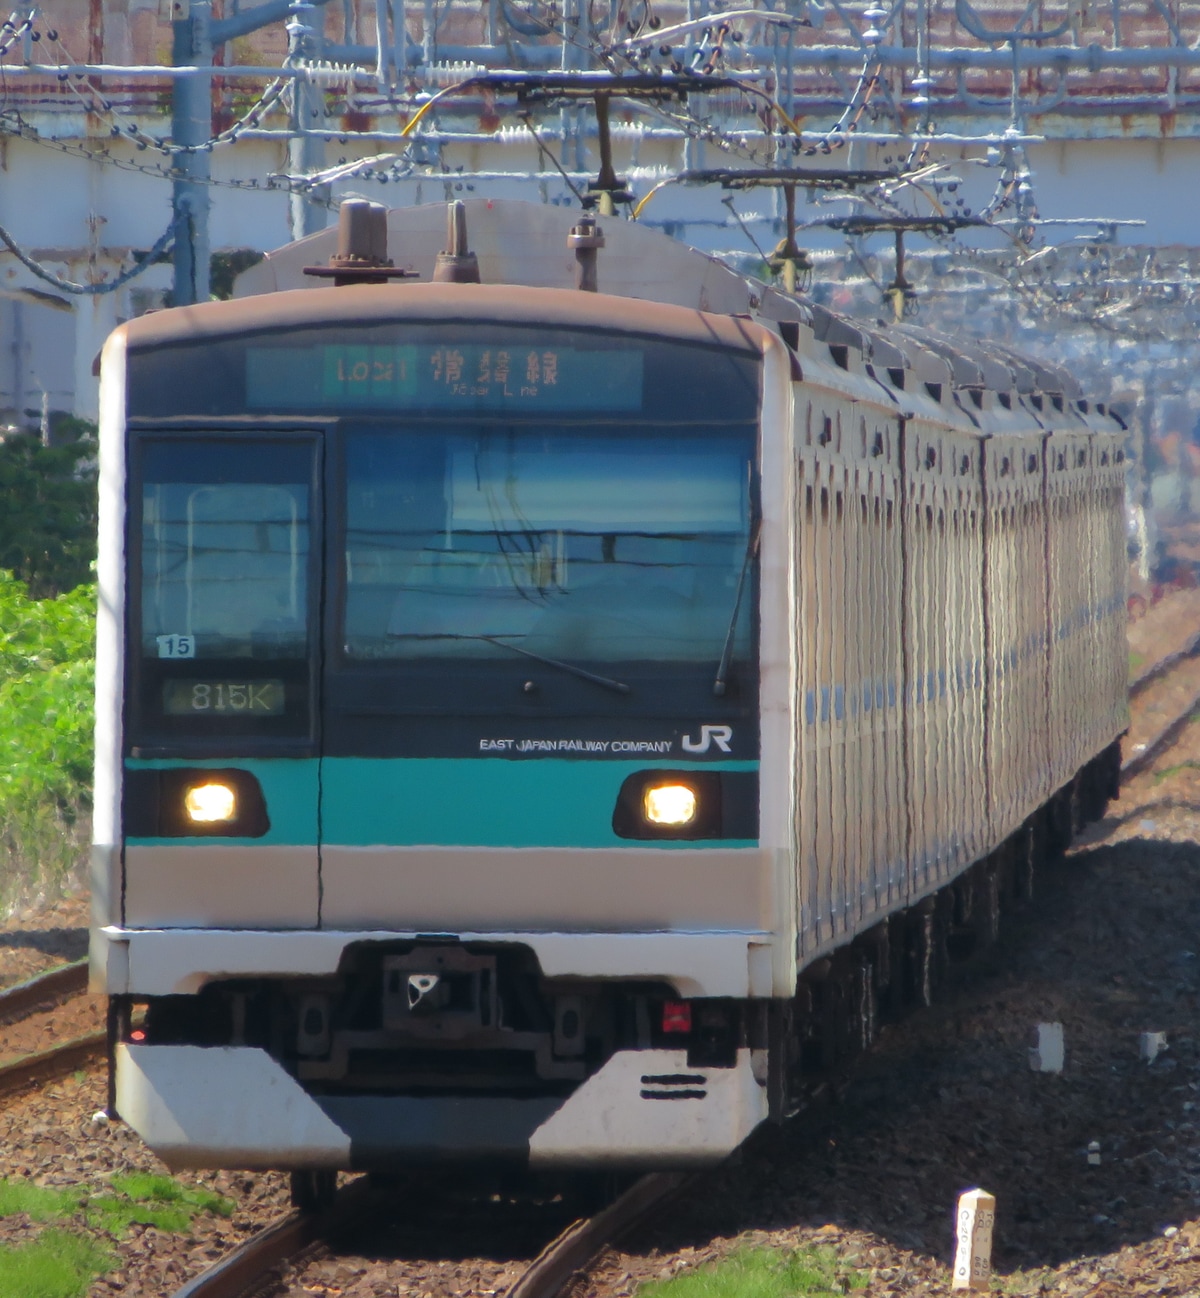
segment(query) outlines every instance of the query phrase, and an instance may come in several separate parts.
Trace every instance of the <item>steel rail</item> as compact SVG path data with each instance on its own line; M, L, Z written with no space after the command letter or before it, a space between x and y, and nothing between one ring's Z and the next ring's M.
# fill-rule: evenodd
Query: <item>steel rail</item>
M321 1215L312 1213L294 1212L288 1216L259 1232L175 1292L172 1298L240 1298L248 1290L261 1284L277 1267L296 1258L322 1238Z
M1200 649L1200 631L1197 631L1182 647L1157 661L1133 680L1129 686L1129 695L1131 700L1137 697L1151 684L1170 672L1183 659L1195 656Z
M1145 745L1122 762L1119 775L1123 781L1145 770L1162 752L1170 747L1191 722L1200 706L1200 691L1175 718L1155 734Z
M355 1215L374 1191L365 1177L341 1189L330 1208L320 1213L295 1212L262 1230L179 1289L171 1298L239 1298L262 1287L282 1265L302 1259L305 1252L321 1244L340 1224ZM572 1276L587 1265L605 1246L658 1209L685 1181L683 1174L650 1174L639 1179L631 1188L592 1217L575 1221L540 1252L505 1294L503 1298L554 1298Z
M88 983L88 962L86 958L57 967L0 991L0 1024L22 1016L39 1007L50 1007L86 991Z
M642 1177L612 1203L591 1217L573 1223L545 1248L507 1291L505 1298L554 1298L573 1275L587 1266L605 1246L648 1217L681 1188L687 1178L681 1173L653 1173Z
M0 1095L9 1094L31 1084L45 1082L67 1074L103 1056L107 1045L107 1032L102 1030L78 1037L46 1050L22 1056L7 1063L0 1063Z

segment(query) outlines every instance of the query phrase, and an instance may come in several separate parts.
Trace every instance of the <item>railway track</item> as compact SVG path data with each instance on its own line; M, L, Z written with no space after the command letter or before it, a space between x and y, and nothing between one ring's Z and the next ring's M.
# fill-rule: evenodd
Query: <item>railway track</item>
M1130 684L1130 701L1136 715L1127 742L1131 746L1122 763L1121 774L1123 779L1128 779L1149 768L1161 753L1173 745L1200 707L1200 632L1180 649L1159 661ZM1158 719L1147 727L1138 727L1137 715L1139 711L1148 718ZM1169 706L1155 705L1155 692L1169 694ZM1176 698L1172 692L1179 686L1184 686L1183 694Z
M369 1210L382 1192L363 1178L344 1186L329 1209L322 1213L297 1212L269 1226L175 1292L172 1298L242 1298L276 1291L284 1266L300 1264L322 1251L341 1226ZM682 1174L658 1173L644 1176L611 1203L590 1217L575 1221L543 1248L505 1293L504 1298L553 1298L573 1275L584 1268L608 1244L659 1210L687 1179Z
M1200 653L1200 631L1196 632L1184 645L1154 662L1130 682L1129 693L1131 701L1136 699L1158 680L1169 674L1183 661Z
M5 1023L38 1009L47 1008L86 991L88 982L88 963L86 958L50 970L0 991L0 1023Z
M104 1029L78 1035L44 1050L25 1054L0 1063L0 1096L58 1078L102 1057L106 1047L106 1034ZM87 988L87 960L82 960L52 970L0 991L0 1024L11 1023L37 1011L49 1009L85 992Z
M81 1035L46 1050L25 1055L0 1065L0 1096L19 1091L30 1085L50 1081L76 1070L103 1057L106 1046L107 1036L105 1031L100 1031Z

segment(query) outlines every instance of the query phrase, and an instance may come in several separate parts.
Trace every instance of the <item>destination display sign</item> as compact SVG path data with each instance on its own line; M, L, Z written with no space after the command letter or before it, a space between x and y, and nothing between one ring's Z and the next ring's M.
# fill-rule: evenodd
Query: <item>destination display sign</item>
M435 411L449 409L490 412L534 409L549 412L636 412L642 408L644 356L638 348L583 349L514 336L512 344L392 344L326 343L310 346L249 347L245 353L247 407L256 410L303 409L324 410L366 409Z
M217 680L169 679L163 684L163 702L165 715L233 715L274 716L283 715L285 708L285 683L278 679L254 680Z

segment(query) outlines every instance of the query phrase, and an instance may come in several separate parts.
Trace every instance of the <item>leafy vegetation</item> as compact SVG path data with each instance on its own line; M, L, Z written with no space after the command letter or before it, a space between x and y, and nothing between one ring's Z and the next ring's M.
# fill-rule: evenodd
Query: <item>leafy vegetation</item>
M26 584L35 599L64 593L89 580L96 547L96 444L87 434L92 427L69 417L58 417L53 437L62 443L45 447L37 438L26 435L11 436L0 441L0 565Z
M0 1179L0 1217L24 1214L36 1223L55 1223L21 1246L0 1246L0 1273L4 1278L4 1293L29 1298L77 1298L85 1293L92 1279L113 1267L115 1258L104 1241L65 1227L70 1222L119 1238L134 1222L172 1232L184 1232L199 1210L228 1217L234 1209L234 1203L204 1188L186 1186L168 1176L134 1172L111 1178L111 1193L92 1195L80 1188L58 1189L39 1186L30 1182Z
M771 1248L739 1248L718 1263L639 1287L638 1298L840 1298L847 1292L866 1288L867 1280L839 1261L834 1250L810 1247L788 1252Z
M32 435L16 434L0 439L0 916L19 901L60 890L82 865L89 828L95 590L90 582L96 543L96 482L94 426L60 413L51 417L49 447Z
M23 581L0 569L0 914L25 895L61 890L81 864L87 839L92 759L92 708L95 587L86 584L56 598L31 599Z

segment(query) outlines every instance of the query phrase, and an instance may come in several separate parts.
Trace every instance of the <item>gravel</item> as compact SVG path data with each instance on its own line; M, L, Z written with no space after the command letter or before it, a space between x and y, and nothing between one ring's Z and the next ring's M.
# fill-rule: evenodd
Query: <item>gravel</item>
M105 1073L100 1063L53 1084L0 1100L0 1176L55 1187L78 1187L90 1194L106 1194L113 1174L141 1171L163 1174L167 1171L122 1122L98 1123L92 1120L105 1104ZM119 1239L85 1226L81 1218L73 1225L101 1238L117 1257L117 1267L95 1282L88 1295L134 1294L163 1296L288 1209L286 1178L278 1174L221 1173L186 1173L180 1178L185 1184L205 1186L234 1201L236 1211L228 1218L202 1211L193 1218L189 1232L179 1235L135 1224ZM31 1238L44 1227L21 1216L0 1219L0 1243L12 1243Z
M570 1298L628 1298L640 1283L705 1264L748 1242L789 1249L812 1243L830 1248L867 1280L872 1297L948 1294L954 1205L960 1191L979 1185L997 1195L995 1286L1015 1295L1195 1295L1200 1288L1200 730L1193 724L1151 770L1135 778L1065 864L1037 878L1033 903L1007 922L1000 946L950 1000L885 1031L832 1104L755 1136L737 1158L699 1180L657 1223L604 1255ZM115 1171L164 1169L122 1124L94 1125L91 1117L104 1103L103 1069L97 1066L40 1091L0 1101L0 1175L100 1191ZM451 1218L445 1230L415 1237L399 1228L356 1254L316 1259L285 1292L365 1298L495 1298L520 1270L520 1246L473 1248ZM92 1286L91 1295L164 1294L287 1208L286 1178L277 1174L204 1173L182 1178L220 1191L238 1205L231 1219L198 1213L187 1236L136 1227L113 1246L120 1266ZM0 985L83 954L86 902L78 899L0 924ZM1137 628L1149 646L1179 643L1196 611L1171 598L1153 607ZM1067 1058L1061 1075L1033 1073L1027 1058L1039 1022L1063 1023ZM40 1040L100 1015L100 1001L72 1003L72 1026L50 1014L20 1030ZM1137 1057L1142 1032L1166 1032L1169 1049L1150 1064ZM0 1220L0 1244L43 1228L22 1218ZM26 1047L13 1027L1 1027L0 1056ZM1101 1165L1088 1165L1087 1148L1099 1142Z
M79 959L87 954L87 927L89 920L89 902L86 895L77 895L39 907L19 910L0 923L0 987L15 984L53 967Z
M661 1225L605 1255L570 1298L626 1298L640 1283L702 1264L750 1241L787 1249L810 1244L830 1246L866 1279L870 1296L948 1294L956 1196L977 1185L997 1195L994 1286L1016 1295L1194 1295L1200 1292L1200 747L1200 725L1192 724L1150 770L1135 778L1061 866L1037 878L1033 903L1007 922L999 947L950 1000L885 1031L832 1106L752 1139L736 1161L706 1178ZM1064 1024L1067 1061L1059 1076L1031 1072L1027 1054L1042 1021ZM1138 1058L1139 1035L1165 1031L1169 1049L1151 1064ZM1101 1165L1088 1165L1088 1144L1099 1142Z

